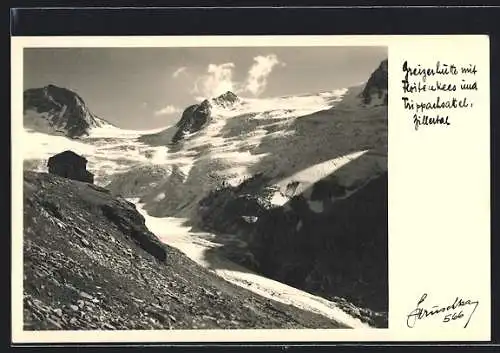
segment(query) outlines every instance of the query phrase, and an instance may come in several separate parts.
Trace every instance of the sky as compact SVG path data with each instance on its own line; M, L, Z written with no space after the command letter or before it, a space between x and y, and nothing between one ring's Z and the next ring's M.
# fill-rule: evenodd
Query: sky
M366 81L382 60L387 58L387 47L220 47L170 48L28 48L24 50L24 89L41 87L52 84L73 90L82 97L91 111L100 117L122 128L129 129L149 129L171 125L179 120L183 110L201 99L213 97L230 90L241 97L264 98L325 91L348 87Z

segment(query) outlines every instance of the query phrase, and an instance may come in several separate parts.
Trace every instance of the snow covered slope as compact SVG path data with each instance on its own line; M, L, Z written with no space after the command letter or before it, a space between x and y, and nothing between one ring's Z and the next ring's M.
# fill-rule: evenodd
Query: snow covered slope
M276 191L273 200L273 204L282 205L291 197L332 173L342 165L364 155L363 161L350 170L349 174L338 175L338 180L346 187L361 183L386 170L387 105L364 104L361 95L364 86L295 97L282 97L266 99L241 99L229 108L211 104L211 120L196 132L184 135L184 139L173 144L172 139L176 132L176 127L171 127L157 133L143 136L138 140L155 147L164 146L168 148L168 157L164 166L168 171L162 181L147 194L135 195L143 197L145 208L155 216L190 216L199 201L210 191L227 184L235 186L257 174L263 174L268 180L265 186L273 187ZM108 186L117 193L130 194L127 185L138 173L134 170L130 170ZM299 182L293 195L287 192L289 183ZM160 198L161 194L168 194L169 198Z
M65 150L71 150L87 158L88 162L87 168L95 175L95 183L102 186L108 184L115 175L132 169L137 166L147 166L155 169L155 165L167 165L167 147L154 147L141 143L136 139L143 134L152 133L156 130L143 131L125 130L110 126L101 126L89 130L89 135L78 139L73 139L63 136L43 133L24 127L22 140L30 142L23 144L24 169L42 172L47 172L47 162L50 157Z

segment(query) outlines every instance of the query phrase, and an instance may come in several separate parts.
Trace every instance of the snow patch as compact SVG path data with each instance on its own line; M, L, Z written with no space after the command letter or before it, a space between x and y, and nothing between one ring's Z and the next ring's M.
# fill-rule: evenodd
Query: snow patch
M294 193L296 195L300 194L315 183L328 176L341 167L368 152L368 150L362 150L364 151L359 151L346 155L332 159L313 165L277 182L276 184L284 193L290 183L298 183Z
M315 213L322 213L324 210L324 206L323 201L319 200L308 200L307 202L310 210Z
M90 129L87 138L93 138L104 137L109 138L109 137L129 139L132 138L137 138L143 135L153 134L160 132L164 130L169 127L164 127L147 130L134 130L122 129L109 124L103 122L102 126L96 127Z
M164 199L165 197L165 193L163 192L159 193L154 199L156 201L160 201Z
M279 191L276 191L272 196L270 200L270 203L274 206L282 206L287 203L290 199L284 195Z
M258 217L254 216L242 216L242 218L246 221L244 222L251 223L256 223L258 221Z

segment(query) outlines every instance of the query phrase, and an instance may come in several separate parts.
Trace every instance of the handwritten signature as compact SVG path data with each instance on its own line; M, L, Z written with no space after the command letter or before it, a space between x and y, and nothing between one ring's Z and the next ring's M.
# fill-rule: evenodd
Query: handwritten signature
M474 306L464 326L466 328L478 306L479 302L468 299L466 300L457 296L452 304L445 306L434 305L428 309L420 306L427 298L427 293L424 293L419 300L416 308L407 315L407 326L412 329L416 324L417 320L422 320L431 317L437 317L441 315L444 315L442 322L450 322L458 320L465 316L463 310L468 306Z

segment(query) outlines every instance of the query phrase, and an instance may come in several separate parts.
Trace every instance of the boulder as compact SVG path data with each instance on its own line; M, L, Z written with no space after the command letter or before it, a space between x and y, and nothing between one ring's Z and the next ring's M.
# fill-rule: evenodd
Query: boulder
M66 178L84 182L93 184L94 180L94 175L86 169L87 159L84 157L79 155L72 151L68 150L61 153L55 155L49 158L47 166L48 166L49 173L57 175Z

